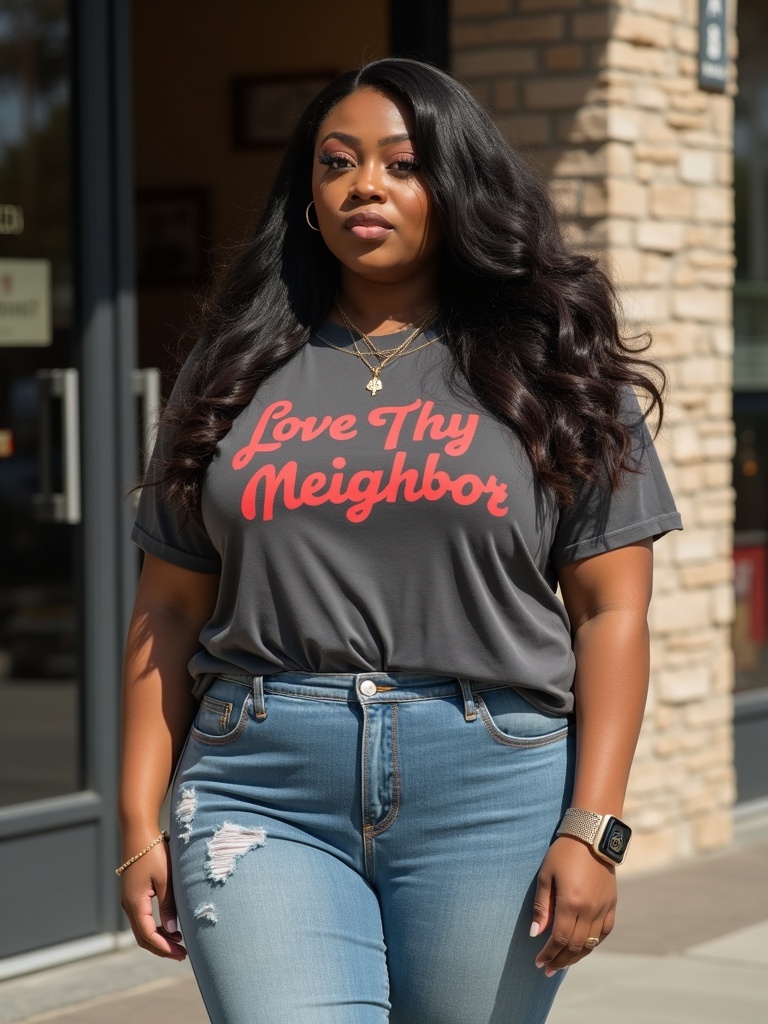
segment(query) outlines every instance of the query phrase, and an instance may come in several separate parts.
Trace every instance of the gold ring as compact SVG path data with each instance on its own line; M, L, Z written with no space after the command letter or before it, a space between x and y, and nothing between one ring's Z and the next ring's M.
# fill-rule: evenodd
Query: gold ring
M584 942L584 946L585 946L591 949L595 948L599 944L600 940L598 937L588 937Z

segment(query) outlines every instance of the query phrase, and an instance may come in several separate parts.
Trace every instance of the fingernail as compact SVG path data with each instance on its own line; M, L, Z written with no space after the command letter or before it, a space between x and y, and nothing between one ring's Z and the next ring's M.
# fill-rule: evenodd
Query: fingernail
M167 929L170 933L174 933L178 931L177 918L172 918L168 920Z
M539 962L537 959L535 962L535 967L538 969L544 968L545 964L544 962Z
M553 977L557 972L557 969L547 968L545 971L545 976L549 978Z
M530 925L529 936L531 937L535 937L539 934L540 930L540 924L535 921Z

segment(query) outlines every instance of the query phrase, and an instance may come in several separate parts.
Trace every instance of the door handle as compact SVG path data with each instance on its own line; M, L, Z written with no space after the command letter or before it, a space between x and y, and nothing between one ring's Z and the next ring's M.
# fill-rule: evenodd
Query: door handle
M141 466L142 474L146 472L156 439L158 421L160 412L161 380L160 370L154 366L140 369L134 369L132 377L134 394L141 399L141 435L142 439Z
M37 518L42 521L76 524L81 521L80 424L79 395L79 374L76 368L42 369L36 372L39 388L39 442L40 492L33 497ZM62 472L62 491L54 491L53 468L51 404L53 397L61 400Z

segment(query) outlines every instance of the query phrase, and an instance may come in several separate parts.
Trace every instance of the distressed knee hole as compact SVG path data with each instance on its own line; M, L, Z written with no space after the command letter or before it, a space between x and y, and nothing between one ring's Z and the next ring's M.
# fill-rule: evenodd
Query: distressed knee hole
M266 833L264 829L247 827L231 823L224 823L207 843L207 858L205 866L206 875L212 882L223 883L234 873L237 861L252 849L265 845Z
M182 842L189 843L192 832L192 826L197 804L196 792L194 787L183 787L177 804L175 817L179 828L179 837Z
M194 910L194 918L200 920L213 924L217 923L218 918L216 909L213 903L207 902L203 902Z

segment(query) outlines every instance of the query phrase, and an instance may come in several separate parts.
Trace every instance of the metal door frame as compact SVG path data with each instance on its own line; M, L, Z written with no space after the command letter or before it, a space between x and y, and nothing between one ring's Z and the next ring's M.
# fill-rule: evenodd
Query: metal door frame
M129 537L133 507L126 494L136 475L137 426L131 376L136 363L136 342L133 223L134 201L133 170L130 0L74 0L77 40L77 104L79 116L81 297L83 485L83 502L87 517L84 535L84 673L85 677L87 784L102 796L100 853L103 862L99 882L104 931L115 932L122 926L116 880L111 867L118 862L117 800L120 670L125 632L135 590L137 561Z

